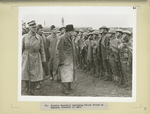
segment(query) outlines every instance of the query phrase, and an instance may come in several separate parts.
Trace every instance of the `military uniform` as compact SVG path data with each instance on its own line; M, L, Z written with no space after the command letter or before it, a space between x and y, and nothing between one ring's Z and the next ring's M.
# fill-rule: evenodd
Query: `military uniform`
M109 47L108 57L110 68L110 73L111 71L112 75L110 75L110 82L111 80L116 84L120 83L119 82L119 78L120 74L119 73L119 68L118 63L119 57L117 56L119 56L118 52L118 48L119 42L117 38L115 37L117 36L112 36L111 38L110 36ZM113 33L115 34L115 32L113 29L112 32Z
M131 89L132 87L132 45L129 41L129 40L126 41L121 43L121 45L119 47L120 50L119 53L121 65L122 75L124 75L120 78L122 79L120 80L122 85L129 86L125 89ZM124 33L130 34L130 32L128 31L124 31Z

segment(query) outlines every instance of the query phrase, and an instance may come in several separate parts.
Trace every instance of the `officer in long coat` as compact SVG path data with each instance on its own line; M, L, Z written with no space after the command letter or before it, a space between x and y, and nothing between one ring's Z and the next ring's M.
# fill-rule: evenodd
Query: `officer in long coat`
M47 37L48 44L47 47L48 45L49 55L49 63L48 64L49 68L49 72L51 76L52 80L54 80L53 74L57 72L58 64L58 60L57 45L58 39L57 30L55 26L53 24L50 28L52 32L52 34L51 35Z
M126 87L126 89L132 89L132 45L130 41L131 36L131 32L127 30L124 30L123 33L123 40L121 44L119 46L119 50L120 48L119 53L121 63L122 75L122 76L120 81L122 82L122 86L120 87Z
M75 46L73 44L73 40L72 42L71 36L73 35L73 31L74 29L73 25L67 25L66 28L66 33L61 37L57 47L59 54L59 69L61 77L62 85L62 93L67 94L69 94L71 89L71 83L74 81L75 77L75 59L74 61L75 57Z
M34 92L35 86L35 84L40 81L43 80L43 73L42 62L45 62L46 60L44 48L43 41L40 35L36 34L36 25L35 21L32 21L28 23L30 31L29 32L29 33L24 35L22 41L22 80L26 82L26 90L32 94L37 94ZM30 83L31 81L31 85Z

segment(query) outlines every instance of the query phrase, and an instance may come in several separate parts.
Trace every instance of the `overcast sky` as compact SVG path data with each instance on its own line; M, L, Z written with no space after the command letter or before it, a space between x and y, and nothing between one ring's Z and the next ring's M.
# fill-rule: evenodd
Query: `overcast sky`
M131 7L123 7L125 8L118 7L120 8L112 7L89 7L73 7L75 8L69 7L70 8L65 7L61 8L63 7L22 7L21 6L20 11L21 20L28 22L32 20L35 20L37 24L41 24L44 25L44 20L46 26L50 26L53 25L61 27L61 22L62 16L64 19L64 23L65 25L69 24L73 24L76 27L91 27L95 29L97 29L103 25L105 25L109 27L133 27L135 23L135 13Z

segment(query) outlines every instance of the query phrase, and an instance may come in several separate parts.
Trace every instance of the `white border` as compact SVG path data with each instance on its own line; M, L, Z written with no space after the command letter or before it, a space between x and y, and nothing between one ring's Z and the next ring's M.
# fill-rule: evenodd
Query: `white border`
M31 101L49 102L47 101L56 102L136 102L136 31L137 25L136 27L137 21L137 11L136 9L132 10L131 11L132 7L125 7L111 6L107 7L101 6L62 6L48 6L50 7L41 6L31 7L28 6L24 7L19 7L19 11L18 16L19 19L18 24L18 63L18 101ZM58 14L63 13L60 11L62 10L57 10L58 8L61 9L61 8L65 9L65 12L63 12L64 14L67 13L71 13L69 12L76 14L84 13L99 14L113 14L120 14L118 13L125 14L133 14L134 18L133 35L133 74L132 93L132 97L76 97L50 96L21 96L21 70L22 72L21 65L22 57L21 53L22 47L22 16L23 14L38 13L43 13L47 14L52 13ZM47 8L52 9L50 10L44 10ZM103 10L101 9L105 9L105 13Z

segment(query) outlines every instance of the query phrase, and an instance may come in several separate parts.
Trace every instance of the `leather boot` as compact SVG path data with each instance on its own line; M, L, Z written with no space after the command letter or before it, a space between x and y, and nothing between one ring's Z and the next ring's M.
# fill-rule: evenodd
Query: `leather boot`
M70 91L74 90L71 88L71 82L69 82L68 85L68 90Z

